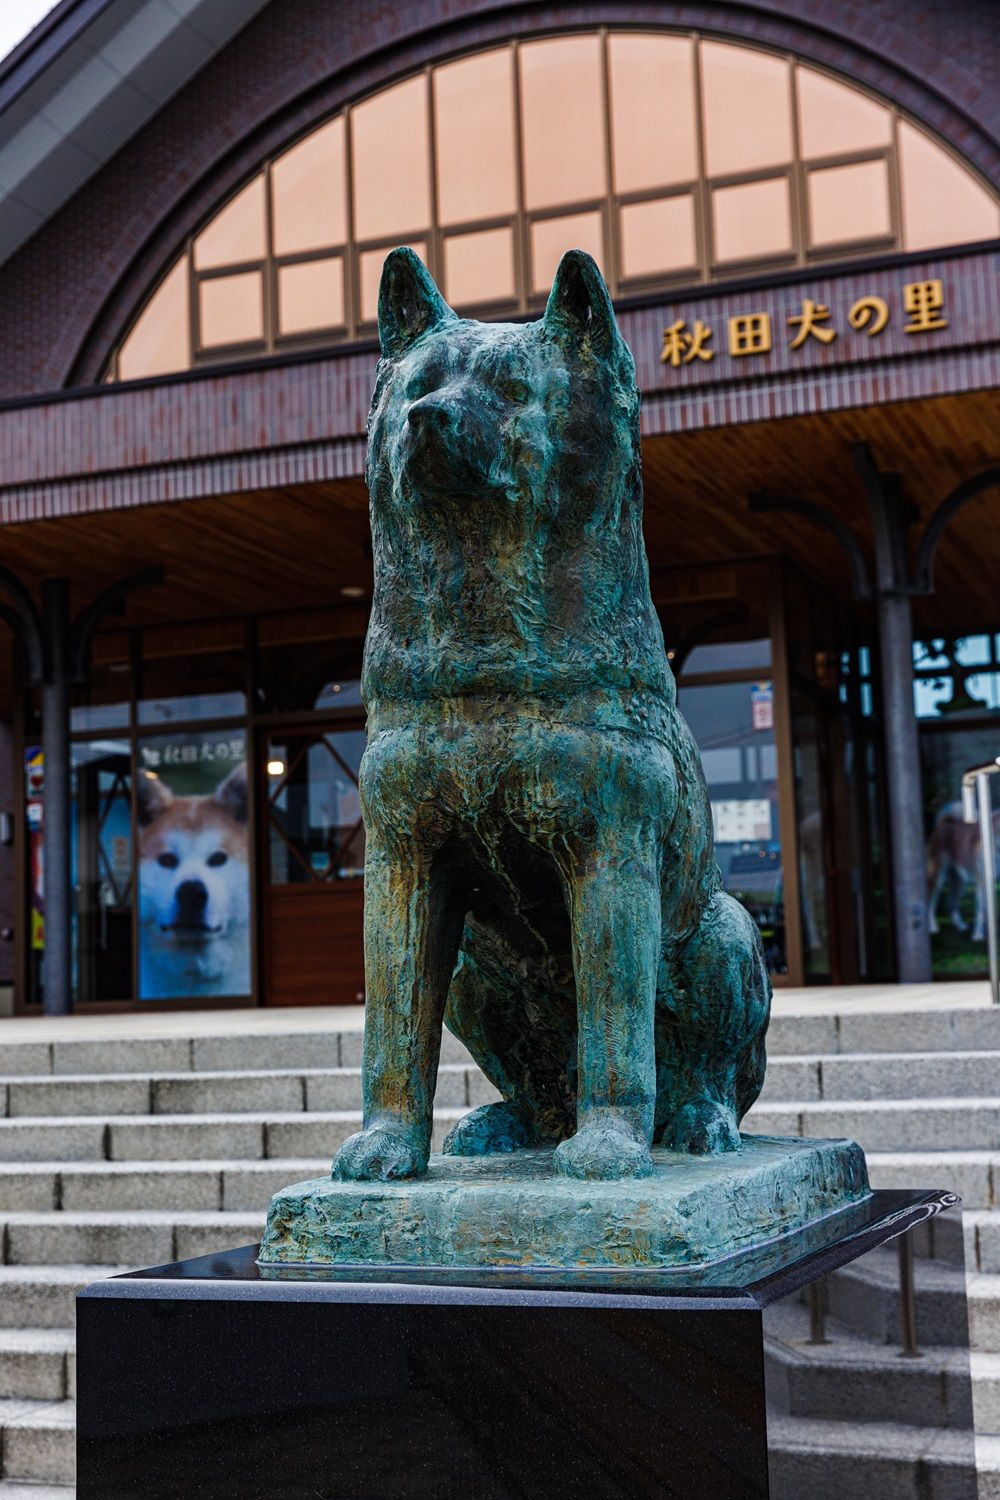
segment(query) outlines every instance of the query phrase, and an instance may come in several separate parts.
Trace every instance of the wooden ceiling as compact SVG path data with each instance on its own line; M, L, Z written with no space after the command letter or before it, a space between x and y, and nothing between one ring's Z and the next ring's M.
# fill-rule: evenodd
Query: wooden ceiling
M906 491L924 520L955 485L1000 460L1000 399L994 391L648 439L645 446L647 544L653 569L782 552L842 597L849 597L849 577L843 554L832 537L799 516L751 514L747 498L759 489L783 491L830 508L853 530L870 558L871 530L866 497L849 455L852 442L867 441L880 468L902 472ZM69 576L76 610L114 580L154 564L165 568L166 583L139 591L128 604L126 623L150 623L338 603L345 588L371 590L366 488L356 479L206 500L188 501L7 526L0 531L0 560L34 588L46 576ZM947 530L939 550L936 595L916 602L917 628L942 633L1000 628L1000 489L993 489L968 505Z
M753 514L748 499L757 490L777 491L827 507L853 531L871 565L872 537L868 501L849 452L853 442L868 442L878 469L902 473L905 493L921 515L911 532L911 557L926 519L957 484L1000 462L1000 393L991 391L688 433L649 440L645 445L646 532L651 562L655 567L772 552L784 553L843 598L851 597L846 557L836 540L812 521L789 514ZM971 500L946 529L937 556L935 595L915 600L916 628L946 634L1000 627L1000 487Z

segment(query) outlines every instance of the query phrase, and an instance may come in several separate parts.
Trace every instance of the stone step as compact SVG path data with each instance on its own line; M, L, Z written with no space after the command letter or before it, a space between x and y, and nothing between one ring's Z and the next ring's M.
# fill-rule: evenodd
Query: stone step
M248 1032L241 1029L231 1034L150 1037L78 1038L50 1042L5 1040L0 1075L4 1078L19 1076L172 1073L326 1069L360 1066L364 1036L360 1027L344 1030L328 1029ZM441 1063L469 1064L471 1058L463 1045L447 1031L442 1034Z
M75 1378L75 1335L71 1328L29 1328L0 1329L0 1400L20 1399L46 1401L61 1400L74 1394Z
M807 1057L770 1056L760 1103L859 1101L988 1096L995 1091L1000 1077L1000 1051L969 1051L948 1053L877 1052Z
M38 1483L31 1481L4 1481L0 1478L0 1500L76 1500L76 1485L51 1485Z
M263 1159L279 1156L331 1156L361 1124L360 1110L339 1111L234 1113L147 1116L67 1117L53 1121L33 1118L0 1120L0 1171L4 1163L107 1160L112 1162L239 1159ZM439 1110L435 1117L434 1150L438 1148L453 1123L467 1111L464 1107Z
M257 1213L281 1187L330 1172L330 1159L322 1157L250 1161L244 1160L153 1162L31 1163L0 1168L0 1213L62 1209L71 1211L114 1210L229 1211Z
M5 1481L29 1479L48 1483L71 1484L75 1478L75 1404L68 1400L53 1402L32 1402L0 1401L0 1451L2 1455L2 1476Z
M359 1110L362 1098L360 1068L314 1069L308 1070L284 1070L202 1073L35 1076L9 1080L0 1087L0 1112L13 1119L201 1114ZM436 1102L439 1107L470 1108L500 1097L476 1067L462 1064L445 1064L439 1069Z
M767 1038L768 1057L880 1053L949 1053L971 1051L1000 1051L1000 1008L985 1006L966 1006L951 1008L878 1010L859 1007L855 1010L845 1007L838 1013L813 1012L772 1015Z
M266 1203L262 1203L256 1213L193 1213L97 1210L86 1213L65 1211L38 1214L20 1213L0 1215L0 1230L3 1234L4 1262L9 1265L128 1264L139 1269L241 1246L259 1240L266 1214Z
M850 1138L858 1141L866 1151L1000 1149L1000 1097L975 1097L966 1099L928 1098L915 1102L896 1100L770 1104L754 1106L743 1122L743 1129L753 1133L789 1136L798 1135L826 1138Z
M972 1350L970 1356L976 1431L981 1433L1000 1437L1000 1353Z
M883 1151L866 1152L871 1183L874 1188L900 1189L925 1187L945 1189L956 1193L961 1197L963 1209L992 1209L1000 1199L1000 1153L980 1150L927 1150Z
M891 1423L874 1423L797 1417L785 1414L768 1414L768 1433L771 1500L802 1500L809 1496L822 1500L916 1500L966 1500L977 1495L977 1461L982 1473L1000 1471L998 1456L975 1443L973 1432ZM980 1476L980 1500L995 1492L983 1489Z
M80 1290L94 1281L131 1268L120 1266L70 1265L58 1266L0 1266L0 1329L10 1330L29 1329L67 1329L75 1326L75 1297Z
M978 1273L967 1275L960 1267L941 1261L915 1259L914 1266L917 1336L920 1347L949 1345L1000 1354L1000 1277ZM901 1339L899 1272L895 1247L888 1246L870 1252L860 1260L836 1272L826 1280L829 1314L859 1337L900 1347Z
M916 1426L966 1429L972 1426L972 1382L968 1349L942 1346L927 1349L919 1359L900 1358L898 1348L858 1336L852 1329L832 1318L826 1319L827 1344L810 1344L810 1319L806 1303L787 1299L766 1309L764 1316L766 1378L768 1406L789 1415L854 1422L897 1422ZM983 1356L994 1361L1000 1369L1000 1356Z

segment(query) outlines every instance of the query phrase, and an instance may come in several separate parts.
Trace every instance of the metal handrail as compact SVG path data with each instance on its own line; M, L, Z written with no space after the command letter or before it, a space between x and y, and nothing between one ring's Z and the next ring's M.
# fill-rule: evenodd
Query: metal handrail
M981 851L983 870L983 895L986 917L991 991L993 1004L1000 1005L1000 945L996 893L996 853L992 819L991 776L1000 772L1000 755L992 760L973 767L965 772L962 779L963 820L967 823L979 822Z

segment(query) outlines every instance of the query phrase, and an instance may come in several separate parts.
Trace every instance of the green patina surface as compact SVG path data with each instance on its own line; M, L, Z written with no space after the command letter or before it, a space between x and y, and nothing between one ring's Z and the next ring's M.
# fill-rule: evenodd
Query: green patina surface
M445 1142L445 1153L467 1159L549 1147L544 1188L556 1219L530 1219L551 1249L557 1220L582 1254L607 1213L629 1243L628 1218L642 1203L648 1219L668 1179L696 1169L688 1157L742 1156L739 1123L763 1086L770 986L757 929L745 910L723 890L713 850L711 814L697 749L679 709L650 591L643 537L638 395L633 364L596 264L580 251L562 258L543 319L516 326L458 319L411 250L388 256L379 295L380 361L369 421L368 471L376 582L362 678L370 734L359 781L367 839L365 886L366 1017L363 1130L341 1146L332 1170L340 1185L314 1199L328 1234L346 1245L354 1231L336 1228L340 1206L412 1202L345 1186L419 1178L427 1169L442 1023L460 1037L503 1098L461 1119ZM767 1173L750 1217L764 1236L790 1193L800 1223L812 1215L809 1173ZM457 1169L447 1208L455 1235L463 1222L452 1200L477 1178ZM281 1241L291 1256L298 1232L280 1194ZM301 1236L315 1245L318 1210L301 1199ZM597 1218L582 1240L567 1227L588 1202ZM491 1212L522 1176L497 1176ZM647 1178L658 1185L656 1198L624 1183ZM553 1199L552 1172L575 1181ZM373 1247L360 1226L356 1256Z
M425 1179L374 1185L321 1179L290 1186L275 1197L259 1258L264 1265L306 1261L314 1265L347 1266L360 1263L460 1269L489 1266L554 1267L621 1270L664 1266L703 1267L777 1236L867 1196L867 1177L861 1149L851 1142L785 1140L749 1136L739 1152L699 1158L654 1147L654 1173L649 1177L621 1182L573 1182L556 1171L551 1150L529 1150L510 1156L473 1159L434 1155Z

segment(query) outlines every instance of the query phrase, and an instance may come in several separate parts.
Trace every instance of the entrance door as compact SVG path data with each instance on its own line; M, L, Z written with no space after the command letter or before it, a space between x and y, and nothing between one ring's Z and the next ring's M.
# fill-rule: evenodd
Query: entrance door
M262 999L272 1005L338 1004L361 1003L364 997L362 922L363 910L364 838L358 791L358 774L366 736L361 722L333 726L270 730L262 742L263 828L265 870Z

